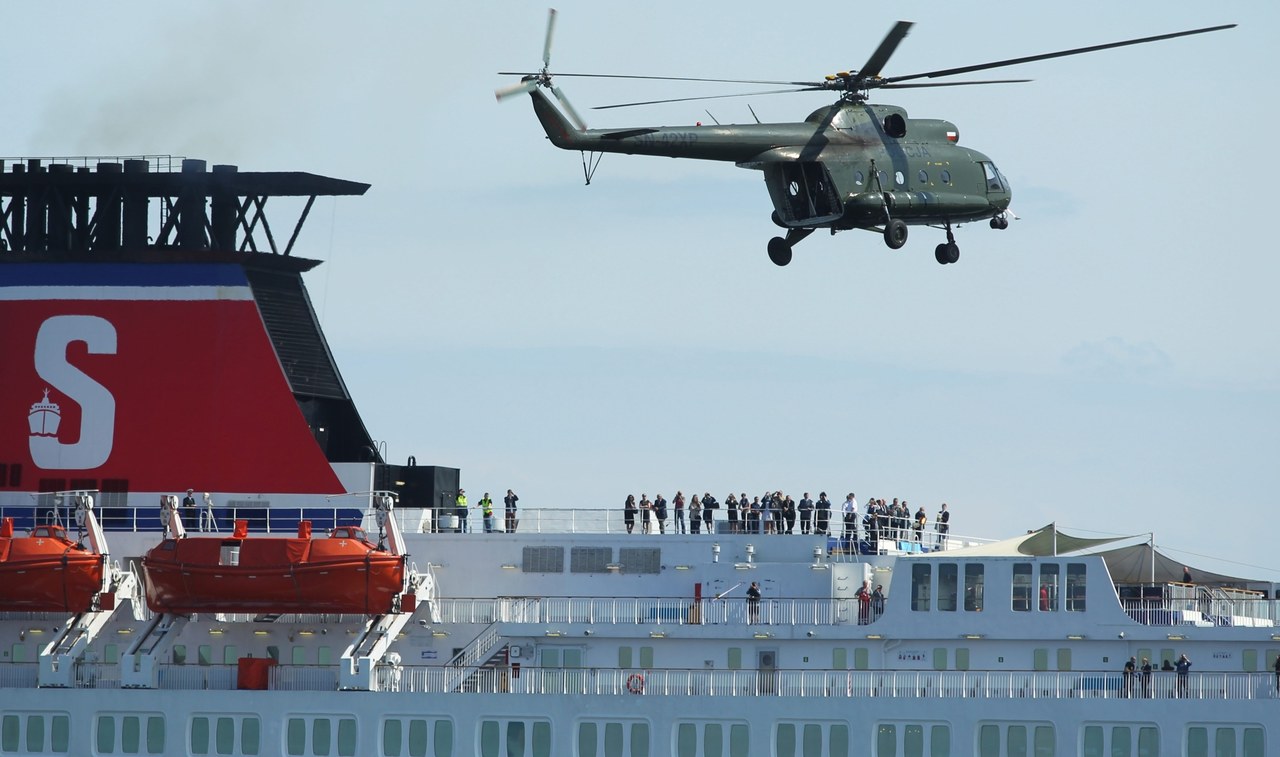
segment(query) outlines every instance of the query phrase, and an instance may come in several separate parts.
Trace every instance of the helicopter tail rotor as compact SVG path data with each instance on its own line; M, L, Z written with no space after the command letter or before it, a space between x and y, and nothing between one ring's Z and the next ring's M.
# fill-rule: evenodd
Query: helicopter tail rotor
M580 130L585 130L587 127L584 121L568 100L559 87L554 86L550 69L550 56L557 14L555 8L549 9L542 57L543 65L542 69L535 73L521 73L522 78L519 83L495 90L495 97L499 101L521 94L532 94L539 86L550 90L571 122ZM513 72L500 72L500 75L513 75Z

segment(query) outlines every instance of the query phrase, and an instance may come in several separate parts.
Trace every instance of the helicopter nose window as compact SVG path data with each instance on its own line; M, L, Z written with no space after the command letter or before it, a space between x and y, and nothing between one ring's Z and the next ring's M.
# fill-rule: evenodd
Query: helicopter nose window
M1007 186L999 172L993 164L985 162L982 164L988 191L1007 191Z

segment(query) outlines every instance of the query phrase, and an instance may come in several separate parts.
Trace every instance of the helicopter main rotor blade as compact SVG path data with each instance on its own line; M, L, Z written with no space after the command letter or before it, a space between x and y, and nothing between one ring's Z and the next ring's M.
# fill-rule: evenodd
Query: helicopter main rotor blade
M592 110L600 110L669 103L753 96L812 91L821 91L824 87L816 86L806 87L730 94L677 98L623 103L601 106L594 106Z
M907 35L914 22L898 21L886 36L875 51L861 69L856 73L859 78L865 79L877 77L898 46Z
M620 79L722 83L750 84L790 86L822 87L821 82L805 81L759 80L684 77L671 76L629 75L582 73L554 73L553 77L574 77ZM542 72L522 72L502 71L497 74L503 76L537 76Z
M1055 58L1063 57L1121 47L1171 39L1234 28L1235 23L1127 40L1091 46L973 65L900 76L888 77L884 79L866 83L870 87L882 87L888 84L922 78L935 78L955 75Z
M1033 81L1032 79L1008 79L1004 80L979 80L955 82L929 82L907 83L891 83L882 85L878 88L887 89L898 89L939 87L994 84L1023 83L1027 83Z
M553 8L549 8L548 13L548 19L542 59L545 67L549 66L549 61L553 35L557 15L557 11Z

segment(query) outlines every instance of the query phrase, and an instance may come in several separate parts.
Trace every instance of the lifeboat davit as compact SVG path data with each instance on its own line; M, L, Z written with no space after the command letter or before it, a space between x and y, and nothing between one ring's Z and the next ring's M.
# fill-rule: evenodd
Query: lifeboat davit
M376 615L392 611L395 598L404 588L407 556L371 543L362 528L351 526L336 527L325 537L312 539L310 521L300 521L297 537L249 536L245 520L237 520L232 536L167 538L149 551L143 559L147 605L152 611L182 614L209 612L236 613L337 613Z
M67 537L65 529L58 525L38 525L26 536L14 536L13 519L5 517L0 523L0 610L15 611L81 613L92 609L95 598L103 588L106 556Z

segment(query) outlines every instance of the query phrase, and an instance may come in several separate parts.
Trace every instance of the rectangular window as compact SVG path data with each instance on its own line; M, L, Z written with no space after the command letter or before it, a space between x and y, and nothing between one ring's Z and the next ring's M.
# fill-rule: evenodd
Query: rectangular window
M933 670L947 670L947 648L934 648L933 653Z
M412 719L409 724L408 739L408 747L409 757L425 757L427 753L428 737L427 721L422 719ZM441 726L449 721L437 721L436 728L438 741ZM437 744L436 754L442 754L441 750ZM450 752L442 752L446 755Z
M1124 726L1117 726L1112 728L1110 757L1131 757L1132 753L1132 743L1131 728Z
M930 607L930 601L931 565L927 563L914 563L912 567L912 577L911 610L916 611L928 611Z
M1139 729L1138 740L1138 757L1159 757L1160 753L1159 736L1159 732L1157 728L1153 727L1143 727Z
M622 757L624 748L624 731L622 723L610 722L605 725L604 743L605 751L605 757Z
M1084 730L1084 736L1081 757L1104 757L1104 742L1103 744L1104 733L1103 728L1099 726L1086 726Z
M148 754L163 754L165 751L165 722L163 717L159 716L151 716L147 718L146 740Z
M212 664L212 647L208 644L203 644L198 646L197 654L198 656L198 664L202 666L208 666Z
M750 747L748 727L744 724L732 724L730 730L729 757L750 757ZM648 733L646 724L637 724L633 729L632 757L648 757ZM645 750L637 753L634 737L635 729L642 725L645 729Z
M1066 589L1067 593L1066 604L1066 611L1084 612L1086 608L1086 565L1081 563L1068 563L1067 568Z
M618 649L618 667L621 669L628 669L633 667L633 651L631 647L621 646Z
M1028 744L1027 741L1027 730L1026 726L1020 725L1010 725L1007 730L1007 737L1006 753L1008 757L1027 757Z
M950 735L949 726L945 725L933 725L930 730L930 757L950 757Z
M938 586L937 609L941 611L957 611L958 584L958 572L957 565L953 563L943 563L938 566Z
M1263 757L1265 744L1264 741L1264 733L1262 728L1245 728L1243 736L1243 757Z
M1015 563L1013 567L1012 590L1012 609L1016 612L1029 612L1031 608L1032 565L1028 563Z
M775 757L795 757L796 751L796 740L795 725L791 723L778 723L775 738Z
M233 755L235 740L235 720L231 717L224 716L216 718L214 739L216 755Z
M802 751L803 757L823 757L822 747L823 737L823 727L817 723L804 724L802 744Z
M955 651L955 670L966 671L970 669L970 650L967 648L957 648Z
M876 746L876 757L897 757L897 743L896 726L892 724L880 724L877 729Z
M1034 736L1034 757L1055 757L1055 748L1056 740L1054 727L1051 725L1041 725L1035 727Z
M532 729L532 757L551 757L551 731L549 722L543 721L534 721Z
M980 757L1001 757L1000 742L1000 730L998 726L993 724L985 724L980 727L978 743Z
M44 719L44 715L29 715L27 719L26 740L26 748L28 752L40 753L44 751L44 742L45 736Z
M1202 727L1189 727L1187 733L1187 748L1186 757L1208 757L1208 733L1206 728Z
M20 742L20 721L18 715L4 715L2 720L0 720L0 751L7 753L18 751Z
M580 722L578 729L578 746L577 751L578 757L597 757L597 724L593 722Z
M848 726L842 723L840 724L833 724L830 729L830 734L829 753L830 757L849 757L850 753L849 746L849 737Z
M242 721L241 744L241 753L244 755L258 755L260 743L260 720L256 717L247 717Z
M113 754L115 751L115 718L110 716L99 715L97 719L97 727L96 740L97 750L99 754Z
M723 729L721 724L717 723L707 723L704 729L704 738L703 753L708 757L722 757L723 753Z
M331 752L331 746L330 746L332 730L331 723L328 718L320 717L312 721L311 746L311 753L320 757L327 757Z
M924 728L920 725L909 724L904 727L903 740L903 757L923 757L924 749Z
M650 646L639 647L639 657L640 667L646 669L652 669L654 666L654 648Z
M984 565L980 563L970 563L965 565L965 592L964 607L965 611L982 611L984 596Z
M1068 671L1072 670L1072 650L1069 648L1059 648L1057 651L1057 666L1059 671Z
M294 757L298 757L304 754L306 743L306 722L301 718L289 718L287 728L287 751L290 756Z
M303 665L307 664L307 648L303 646L294 646L291 651L291 664L296 665Z
M393 718L385 720L383 724L382 753L383 757L401 757L402 741L402 720ZM588 757L595 757L593 753Z
M1244 649L1241 656L1242 662L1242 670L1246 672L1253 672L1257 670L1258 656L1256 649Z
M696 726L691 723L679 723L677 731L677 751L678 757L697 757L697 733Z
M1236 757L1236 738L1235 729L1230 727L1216 728L1215 735L1215 752L1214 757Z
M1039 672L1048 671L1048 650L1043 648L1037 648L1033 650L1033 670Z
M847 649L843 648L833 648L833 669L838 670L847 670Z
M860 647L854 649L854 669L859 670L865 670L869 668L869 650L865 648Z
M1038 603L1039 610L1051 612L1058 610L1058 600L1059 564L1041 564L1039 576Z
M187 659L187 650L185 645L175 645L172 649L172 660L173 664L180 665L185 664Z
M51 745L53 753L64 753L68 752L69 744L69 716L65 715L55 715L52 720Z
M742 669L742 649L738 647L730 647L727 651L727 668L731 670L737 670Z
M209 753L209 722L207 717L198 716L191 719L190 742L191 752L196 755L204 755Z

